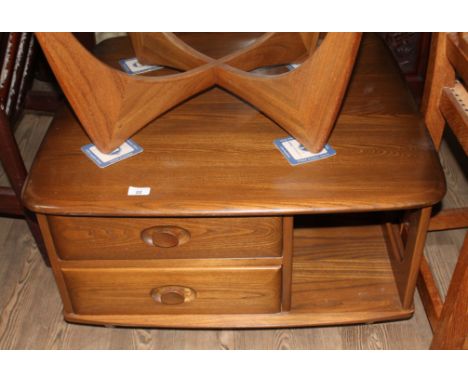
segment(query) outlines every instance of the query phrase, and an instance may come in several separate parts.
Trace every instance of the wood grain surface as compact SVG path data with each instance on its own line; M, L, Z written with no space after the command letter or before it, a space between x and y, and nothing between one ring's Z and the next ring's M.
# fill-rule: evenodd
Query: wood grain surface
M458 79L466 82L468 78L468 55L466 51L466 33L437 33L434 37L430 60L431 64L425 94L425 102L423 110L428 122L427 126L437 148L440 148L440 140L444 129L448 126L453 133L452 137L458 141L458 148L464 151L465 157L461 159L461 163L466 162L468 151L468 94L465 87ZM467 348L468 336L468 270L468 236L466 236L450 284L445 300L441 307L441 299L429 264L423 262L419 281L422 299L434 333L431 349L458 349ZM439 230L443 229L452 230L460 227L467 228L466 219L466 205L460 208L443 209L440 215L436 215L432 226ZM466 177L466 165L463 171ZM459 159L463 154L459 151Z
M194 330L111 328L69 324L63 320L62 306L51 271L43 264L24 221L1 218L0 223L0 278L2 282L0 293L0 348L5 349L427 349L432 339L432 333L420 301L416 294L414 317L408 320L380 324L306 328L242 330ZM464 230L429 233L425 251L434 273L437 284L445 295L464 235ZM467 186L463 171L454 159L444 141L440 154L447 177L448 191L444 201L444 207L455 207L468 201ZM29 164L42 138L39 133L47 129L50 118L28 114L21 124L17 136L20 145L28 155L25 161Z
M453 68L450 64L446 55L447 43L445 33L433 33L431 43L431 54L429 60L427 71L427 79L425 85L421 108L424 118L425 123L430 133L435 146L438 149L441 143L445 126L445 119L439 107L441 94L441 89L447 85L452 86L455 78L455 73Z
M308 213L365 211L427 206L439 201L446 190L441 168L429 137L422 124L411 97L387 51L375 36L369 35L364 38L347 95L330 143L337 153L334 157L307 165L291 167L273 144L273 140L287 136L283 130L250 106L219 89L210 90L167 113L134 137L135 141L144 147L143 153L105 169L100 169L81 153L80 147L88 142L86 136L68 110L62 110L52 126L35 163L24 196L27 206L34 211L53 214L144 216L185 216L286 215ZM128 186L146 186L152 189L150 196L128 197ZM146 177L147 171L153 171L153 177Z
M412 314L413 309L403 309L387 254L386 244L379 225L345 227L339 226L311 229L299 229L295 231L291 310L276 314L184 314L181 306L178 315L166 315L162 310L155 314L129 314L129 310L118 314L85 314L66 313L65 318L72 322L122 325L127 326L144 326L194 328L227 327L267 327L332 325L356 322L371 322L407 318ZM96 272L96 284L102 280L113 279L106 276L108 263L77 261L60 264L64 269L82 266L83 271ZM189 262L209 265L222 264L229 266L236 264L235 260L223 260L197 261L191 260ZM150 269L151 265L162 269L169 260L162 260L158 264L147 262L145 269ZM138 269L121 270L123 272L137 272L143 263L132 262L132 266ZM173 272L186 270L184 264L172 262L176 267ZM113 262L115 270L124 263ZM253 259L258 265L263 264L261 259Z
M217 267L208 267L203 262L185 263L183 268L166 268L158 263L158 267L132 268L118 269L68 268L66 264L62 270L68 289L74 312L80 315L130 314L134 315L145 314L211 314L215 315L230 313L272 313L279 312L281 308L281 266L246 266L240 261L236 267L221 266ZM178 286L192 289L195 295L192 301L176 304L165 304L154 300L151 295L154 289L169 286Z
M389 229L389 224L385 224L384 233L388 242L390 236L389 254L393 269L396 282L403 307L408 308L413 305L414 291L416 284L419 271L419 265L423 256L423 252L431 211L431 207L418 210L406 212L406 216L403 220L403 224L408 224L408 232L406 236L406 240L402 240L400 234L395 234L395 230Z
M417 298L416 303L417 315L408 321L374 325L363 325L331 328L282 330L254 330L246 331L238 330L206 331L162 330L97 328L65 324L62 320L59 300L49 272L42 270L40 262L35 261L34 252L27 254L28 242L18 238L22 231L15 228L10 232L7 224L0 239L9 238L5 241L8 256L3 257L0 263L3 269L9 269L9 281L0 294L0 300L7 303L0 316L0 343L3 348L127 348L221 348L225 349L236 348L417 348L427 347L430 341L430 330ZM430 234L428 248L429 252L438 252L441 246L445 248L456 246L451 239L440 239ZM444 276L451 267L446 263L450 258L449 250L440 263L440 258L434 260L440 271L436 276ZM40 328L35 323L38 316L45 318ZM450 181L457 181L457 177L450 173L449 169ZM11 269L18 269L18 282L15 273L11 274ZM29 288L29 285L40 285L40 288ZM41 305L37 304L38 296L42 298ZM35 269L34 273L29 272L31 268ZM18 250L11 251L11 247ZM26 278L28 283L22 282Z
M165 78L136 76L130 76L120 71L114 70L98 60L77 41L71 33L45 33L41 32L36 35L52 69L74 111L87 133L100 150L107 153L117 148L127 139L153 119L184 100L214 85L214 76L212 71L200 68L184 73Z
M297 139L312 152L318 152L322 150L331 133L347 86L361 38L361 33L328 33L318 49L317 46L319 32L287 33L267 33L242 49L218 60L215 67L216 83L245 100L277 122L285 130ZM179 69L188 70L214 61L211 57L201 54L172 33L131 33L130 37L137 56L147 63L160 64ZM291 72L278 77L256 73L250 74L246 72L262 67L293 63L301 62L298 68Z
M271 296L260 286L266 285L259 268L271 273L273 265L279 271L282 259L278 258L186 260L170 259L164 260L62 261L57 258L50 240L44 218L40 215L40 221L48 246L54 271L65 306L65 319L71 322L128 326L185 327L195 328L308 326L380 321L407 318L412 314L413 309L402 307L388 256L386 245L380 225L348 226L336 219L331 227L312 228L295 230L292 278L292 295L290 311L274 314L251 314L265 308L263 297L271 303ZM210 297L198 308L194 299L192 311L190 304L164 308L149 304L152 289L167 286L177 286L196 291L200 288L202 294ZM228 314L215 304L210 308L209 301L228 296L237 297L245 291L243 284L247 284L252 291L258 289L251 300L244 295L235 314ZM276 278L280 290L281 278ZM232 281L228 273L232 269ZM274 284L268 284L272 292ZM247 303L244 311L241 303ZM240 274L237 282L236 271ZM226 301L226 309L231 309ZM249 269L253 272L247 277Z
M468 155L468 93L464 85L457 81L454 86L449 88L447 87L443 89L442 95L440 101L440 109L441 109L446 121L456 136L466 155ZM466 65L468 66L468 59L467 57Z
M189 71L163 78L159 76L154 78L127 75L107 66L94 57L69 33L41 33L36 33L46 56L63 90L82 125L93 142L102 151L108 153L117 148L149 122L190 97L215 85L219 85L248 101L274 120L312 152L318 152L322 150L333 128L352 70L362 33L328 33L317 50L318 32L302 33L267 33L242 49L220 60L204 55L172 33L162 32L129 34L136 54L142 61ZM300 67L293 71L279 76L247 72L260 66L291 63L305 56ZM236 34L230 34L231 38L238 38ZM206 45L210 44L210 40L204 40Z
M281 296L279 301L285 310L279 314L257 315L265 309L263 302L253 299L251 304L245 296L238 298L248 305L249 310L240 310L235 315L233 309L218 311L215 304L210 312L208 304L203 305L203 300L196 299L198 289L205 291L206 285L197 284L197 270L207 272L202 278L209 285L208 290L222 289L219 295L224 295L226 290L217 280L229 277L218 277L218 272L210 272L208 259L201 263L198 259L204 257L202 246L197 242L198 236L203 241L211 241L210 230L206 230L207 223L200 220L196 223L204 229L197 237L195 225L191 225L192 221L179 218L192 216L209 217L219 215L230 216L247 215L246 220L263 213L253 210L245 210L245 202L239 201L238 196L246 199L255 206L268 204L269 208L262 214L275 216L293 211L284 210L284 202L289 206L295 201L308 205L308 209L304 208L298 213L338 212L394 210L404 208L416 208L428 205L438 200L424 200L422 196L437 195L440 199L444 190L444 183L441 170L434 151L428 139L421 127L418 114L411 112L414 106L409 99L405 106L409 113L403 116L412 123L405 125L400 124L400 109L396 108L392 104L388 106L398 118L394 119L376 110L371 119L378 121L390 130L379 131L371 120L364 122L369 114L362 115L362 105L358 106L347 115L344 111L339 119L356 128L354 132L349 127L345 131L365 145L377 144L385 150L393 149L392 142L414 155L397 159L399 179L392 172L390 179L403 197L403 201L394 198L389 189L385 189L385 195L381 196L374 190L376 186L381 190L382 182L368 177L370 173L381 177L387 175L389 170L388 158L384 159L380 168L376 164L375 155L360 156L361 152L350 151L347 157L342 158L341 167L339 161L329 162L329 167L323 167L323 177L314 181L311 177L299 179L289 177L292 169L285 171L286 181L274 178L282 169L273 158L267 158L259 165L259 151L264 151L268 155L278 153L272 144L274 137L269 138L270 150L265 150L263 144L258 137L254 135L258 132L244 122L244 116L265 118L254 109L232 96L218 89L213 89L167 113L163 118L173 118L174 123L168 133L178 132L179 141L185 141L186 147L174 148L168 151L167 168L170 171L165 174L158 168L154 176L147 173L151 163L141 163L135 168L120 166L120 173L109 173L100 180L92 180L89 172L81 176L80 195L71 196L69 181L63 189L63 194L59 195L68 205L61 211L59 206L55 205L47 213L71 215L75 214L84 215L77 222L75 217L51 217L49 226L46 215L40 215L41 226L45 236L55 275L65 307L65 318L72 322L110 324L132 326L193 327L199 328L210 327L254 327L324 325L363 322L370 322L410 317L413 311L412 305L414 290L430 209L416 210L414 219L409 219L410 226L407 236L407 247L401 257L403 261L388 263L393 276L390 280L394 290L399 291L398 304L388 306L375 305L364 299L354 300L355 283L366 282L365 273L373 271L372 262L366 259L367 268L363 268L355 280L347 280L343 285L337 286L332 283L341 281L340 272L360 265L354 261L331 264L330 269L334 271L327 286L320 285L320 290L330 297L323 297L329 299L333 297L333 291L338 290L335 302L326 304L323 310L317 309L316 291L314 287L317 283L313 278L315 268L320 269L320 265L314 263L315 257L309 257L303 263L297 262L298 255L294 254L293 260L287 248L291 246L290 237L283 238L285 245L281 254L286 254L283 271L277 271L285 278L278 284L284 286L284 291L275 293ZM386 65L391 55L382 57L381 53L386 53L381 44L371 36L364 43L358 61L354 78L359 78L361 69L364 77L370 72L360 67L360 63L369 60L375 67L374 77L378 80L386 80L391 89L394 85L394 81L397 77L394 64ZM164 210L164 203L168 202L155 192L143 196L143 202L150 201L147 205L135 204L128 206L127 200L138 201L141 197L131 197L126 200L115 199L112 195L112 186L118 187L121 192L127 189L125 183L117 179L126 179L134 173L138 176L138 181L153 184L156 180L159 184L166 180L165 191L170 192L172 211ZM126 252L132 252L132 246L126 243L129 229L122 231L122 222L132 227L133 232L130 236L138 239L137 243L142 247L153 246L179 248L181 254L188 250L184 257L194 258L199 266L190 265L189 260L178 260L176 255L166 270L161 270L165 260L139 260L139 255L132 257L131 263ZM327 243L339 254L355 240L370 245L365 239L372 242L373 236L365 232L354 231L351 227L342 226L334 235L329 235ZM36 170L38 166L46 162L40 158L33 169L25 194L28 201L29 186L34 185L48 177L47 169L52 169L57 180L56 166L50 166L43 170ZM65 112L56 119L57 123L51 128L51 133L39 155L48 156L49 150L47 144L54 133L61 132L63 126L69 126L74 120ZM71 163L75 160L73 140L64 139L64 135L60 134L62 148L69 148L69 152L61 157L61 163L69 161L68 168L79 169L79 165ZM158 131L154 130L146 136L146 152L156 152L158 145L151 145L159 136ZM115 218L89 217L89 215L107 215L102 209L98 211L94 207L102 208L104 199L113 202L113 208L107 213ZM91 180L104 198L95 200L89 204L89 193L93 191L86 186ZM216 132L221 131L231 134L231 130L226 130L226 123L229 119L238 123L231 139ZM193 144L183 122L189 122L190 127L207 126L209 127L193 131L192 138L199 139L199 144ZM404 86L392 89L392 97L401 101L408 93ZM158 279L168 272L174 272L175 283L159 284ZM255 153L256 159L252 168L249 156L242 155L246 142L250 143L250 152ZM375 288L377 295L373 296L373 301L381 297L388 301L386 289L380 286ZM144 299L149 300L152 295L159 302L167 301L169 306L161 310L161 305L149 305ZM313 57L318 59L324 51L325 44L335 41L330 34ZM152 223L151 219L122 218L113 220L120 216L131 216L168 217L167 219L159 218ZM401 175L407 173L413 181L401 192L402 181ZM250 166L255 172L249 174L252 178L246 182L236 174L246 174ZM294 288L296 279L300 279L302 284L308 288L302 292ZM189 198L198 191L202 191L204 200L195 201ZM137 278L147 280L143 290L134 282ZM223 219L217 219L216 223L223 232L227 232ZM233 260L224 260L218 264L220 271L228 266L228 262ZM404 142L402 136L407 130L415 134ZM252 274L249 283L262 282L260 277ZM352 136L348 134L343 141L344 146L352 143ZM416 195L420 198L415 200L415 194L421 192L421 185L425 186L426 195ZM370 286L366 284L357 294L362 297ZM346 237L350 241L335 247L341 237ZM360 96L360 103L368 106L368 97ZM120 256L114 257L114 249L122 246ZM307 247L307 251L313 253L317 244L313 241L314 245ZM224 238L212 244L222 248ZM176 167L179 171L180 181L172 172ZM80 245L76 242L88 238L87 245ZM191 113L184 115L183 109L191 106ZM243 272L242 263L237 260L239 273ZM164 138L169 138L168 144L177 141L165 134ZM373 204L364 206L359 197ZM256 313L255 317L246 316L238 313ZM415 145L421 149L415 154L411 151ZM419 177L422 181L414 187L414 179ZM321 195L315 191L325 184L321 191L327 191ZM383 233L378 229L378 238L383 242ZM74 205L87 212L75 212ZM258 265L262 265L262 258L254 258ZM135 297L128 299L127 303L120 304L119 300L126 301L126 296ZM215 208L223 207L222 213L213 209L213 202ZM250 231L241 231L241 235L247 237ZM188 181L184 177L188 174L195 177ZM374 62L375 57L381 60L377 66ZM370 165L365 174L362 170L366 165ZM183 162L174 161L174 154ZM294 305L298 298L303 305ZM289 221L289 234L293 233L291 225ZM419 161L421 168L415 168L415 164ZM162 204L151 204L155 199ZM274 255L281 253L278 246ZM372 137L371 141L365 142L366 137ZM202 103L198 102L204 97L208 98ZM80 250L87 253L80 257ZM191 241L193 229L195 241ZM256 249L247 248L253 254ZM185 304L186 298L190 298L189 304ZM184 118L179 120L181 110ZM180 219L169 218L170 214ZM200 310L195 306L200 301ZM350 91L356 83L352 81ZM226 152L229 156L220 158ZM71 257L69 251L76 251ZM158 284L149 288L150 283ZM315 230L311 230L310 235L314 235ZM345 269L341 268L340 264L345 264ZM242 191L243 184L248 187ZM280 238L278 229L276 239ZM331 177L332 183L326 183ZM325 205L319 205L323 199ZM386 256L386 247L382 255ZM65 255L61 254L61 250L65 250ZM307 66L307 59L302 65ZM232 231L237 235L237 228ZM230 178L231 172L236 176ZM304 272L306 278L301 280ZM325 272L321 270L319 277ZM335 168L335 174L330 172ZM172 307L172 302L178 306ZM193 303L194 309L189 308ZM353 252L353 259L357 254ZM295 264L302 264L299 268ZM406 130L400 131L403 126ZM140 133L145 135L146 130ZM278 264L284 259L280 258ZM84 293L79 289L83 287ZM190 254L191 245L193 252ZM217 257L215 252L212 257Z
M224 61L222 66L216 67L217 84L250 103L275 121L287 132L296 139L310 151L315 153L321 151L327 142L334 126L348 83L353 68L361 37L361 33L329 33L320 46L312 55L304 60L301 65L290 73L286 73L277 77L254 74L247 74L242 70L250 60L241 61L235 57L232 61L236 62L235 67L230 60ZM260 54L262 60L265 54ZM260 61L257 65L264 62Z
M121 259L131 260L144 259L185 258L229 258L281 256L282 246L282 219L273 217L257 218L208 218L203 219L189 218L184 219L166 218L161 219L129 218L112 218L72 217L50 216L48 219L56 250L60 257L67 260L106 259L110 260ZM149 245L142 240L142 232L153 227L175 226L188 231L189 237L185 243L168 248Z

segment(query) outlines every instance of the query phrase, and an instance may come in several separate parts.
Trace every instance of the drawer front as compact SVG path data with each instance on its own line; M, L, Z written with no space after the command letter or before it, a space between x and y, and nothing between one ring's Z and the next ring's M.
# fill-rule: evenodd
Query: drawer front
M280 311L281 287L281 266L260 267L203 268L127 268L121 269L71 268L62 270L74 312L78 314L100 315L105 314L158 314L189 313L212 314L235 313L271 313Z
M111 260L128 259L206 258L227 258L272 257L280 256L282 248L282 219L278 217L244 218L186 218L182 219L164 218L109 218L49 216L50 228L59 257L66 260L107 259Z

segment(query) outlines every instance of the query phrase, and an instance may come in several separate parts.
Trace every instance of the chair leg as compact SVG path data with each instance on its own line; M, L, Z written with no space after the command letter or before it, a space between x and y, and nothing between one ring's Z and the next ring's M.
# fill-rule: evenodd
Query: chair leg
M452 277L445 302L442 311L439 323L435 332L431 345L431 349L462 349L468 345L468 233L465 238L454 273Z

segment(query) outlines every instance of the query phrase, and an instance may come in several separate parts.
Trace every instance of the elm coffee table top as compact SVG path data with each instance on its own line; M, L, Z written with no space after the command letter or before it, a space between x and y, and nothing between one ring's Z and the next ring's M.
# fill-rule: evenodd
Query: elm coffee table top
M425 207L438 202L445 194L445 180L438 158L421 118L398 70L386 48L375 35L365 35L344 104L329 143L337 152L335 157L294 167L290 165L272 142L287 135L278 125L241 100L218 88L211 89L185 102L151 123L132 138L145 149L143 153L103 169L98 168L79 149L90 141L71 112L65 107L58 113L39 151L25 187L23 196L27 207L36 212L50 214L115 216L227 216L282 215L390 210ZM132 57L127 38L107 40L99 47L102 58L116 66L115 57ZM128 186L151 187L149 196L127 196ZM195 34L193 44L207 43Z

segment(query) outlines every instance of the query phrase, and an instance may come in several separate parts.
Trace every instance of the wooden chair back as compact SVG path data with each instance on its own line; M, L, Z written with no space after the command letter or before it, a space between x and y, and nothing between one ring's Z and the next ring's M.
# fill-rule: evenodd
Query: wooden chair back
M425 121L437 149L440 148L444 130L448 126L453 132L464 151L468 155L468 33L464 32L456 33L440 33L434 34L431 48L431 54L422 106ZM423 258L418 287L434 332L434 336L431 348L438 349L453 349L468 348L468 235L467 233L448 291L444 304L436 287L428 262ZM468 207L444 210L431 218L429 230L443 230L463 228L468 227Z
M18 116L23 104L28 83L30 79L31 66L33 53L33 38L32 33L15 33L0 33L0 56L1 60L0 83L0 156L5 172L11 183L11 188L5 187L0 188L0 212L15 215L23 215L21 204L17 197L20 193L26 177L26 171L13 135L11 127Z
M451 128L467 155L468 155L468 95L467 91L468 77L468 32L459 32L457 33L438 33L434 35L431 50L431 54L422 106L422 110L425 118L426 125L430 132L437 150L440 146L446 123Z
M32 33L22 32L9 32L11 33L2 32L0 35L0 62L1 66L0 89L0 108L4 114L10 121L13 125L19 115L25 102L25 96L32 79L32 66L34 54L34 38Z
M46 260L45 249L38 225L33 214L25 209L21 200L22 189L27 176L27 172L13 132L13 127L23 109L27 92L31 84L35 45L34 34L25 32L21 33L0 33L0 156L0 160L11 187L0 187L0 214L25 218L42 255Z

